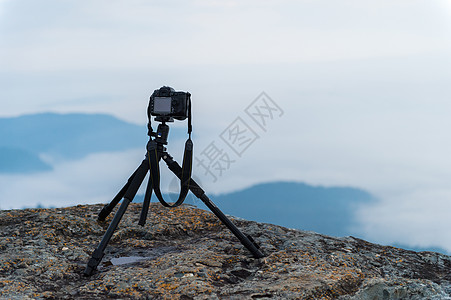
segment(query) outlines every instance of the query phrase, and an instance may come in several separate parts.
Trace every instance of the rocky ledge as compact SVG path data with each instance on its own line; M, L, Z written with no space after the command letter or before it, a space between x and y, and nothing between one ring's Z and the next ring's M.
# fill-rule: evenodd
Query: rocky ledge
M429 252L416 252L373 244L354 237L334 238L310 232L289 229L269 224L264 224L232 218L237 226L256 240L267 257L260 259L253 259L250 254L213 214L190 206L168 209L156 203L151 206L147 224L143 227L137 225L141 207L137 204L131 204L107 248L106 253L97 273L90 277L84 277L83 272L92 252L96 248L108 225L108 221L97 223L97 214L103 205L81 206L53 209L33 209L0 211L0 299L92 299L101 298L124 299L369 299L451 299L451 257L441 254Z

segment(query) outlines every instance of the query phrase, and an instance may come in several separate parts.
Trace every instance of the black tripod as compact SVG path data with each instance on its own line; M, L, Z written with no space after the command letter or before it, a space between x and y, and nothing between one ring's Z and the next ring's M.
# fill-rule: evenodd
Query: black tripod
M151 150L156 151L158 158L158 162L162 158L166 163L168 167L178 178L182 180L184 172L178 163L167 152L165 147L169 131L169 126L164 123L169 121L169 119L159 119L163 122L158 127L157 132L151 134L156 138L152 141L152 136L147 146L147 152L145 158L140 165L130 177L127 182L109 204L105 205L99 214L98 220L103 222L122 198L123 200L121 205L110 224L103 238L93 253L91 258L88 263L84 272L85 277L92 275L103 258L105 249L128 206L132 202L147 173L151 167L151 160L150 156ZM261 258L265 255L260 251L258 246L251 237L243 234L222 212L207 196L200 186L194 180L190 178L188 187L195 196L202 200L205 204L241 242L252 254L256 258ZM155 176L150 176L145 195L139 222L138 224L144 226L146 220L151 198L153 183L151 178ZM153 146L156 145L156 150Z

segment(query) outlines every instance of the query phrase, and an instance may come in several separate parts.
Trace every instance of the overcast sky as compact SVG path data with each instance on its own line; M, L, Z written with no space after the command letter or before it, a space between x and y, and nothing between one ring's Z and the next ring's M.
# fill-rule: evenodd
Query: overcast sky
M145 127L148 96L155 89L165 84L192 93L196 152L198 156L212 142L225 147L220 135L238 116L248 122L259 137L216 183L198 169L194 169L209 192L226 192L264 181L293 180L318 185L342 185L363 188L378 196L381 202L360 211L366 235L380 242L401 241L419 246L439 245L451 250L450 220L447 216L451 210L451 140L449 136L451 104L451 2L447 0L381 0L373 1L351 0L167 1L48 1L0 0L0 116L12 116L40 112L104 112ZM244 110L264 91L283 111L283 115L272 120L264 131L251 121ZM52 178L8 178L3 179L10 186L27 184L38 187L52 184ZM79 172L80 180L68 179L61 189L62 194L67 193L68 202L82 202L69 186L84 184L84 170ZM99 201L100 192L84 189L82 196L87 202ZM98 174L98 186L122 180ZM89 168L96 159L91 157L75 165ZM138 150L119 155L126 157L141 159ZM60 165L55 174L60 180L64 175Z

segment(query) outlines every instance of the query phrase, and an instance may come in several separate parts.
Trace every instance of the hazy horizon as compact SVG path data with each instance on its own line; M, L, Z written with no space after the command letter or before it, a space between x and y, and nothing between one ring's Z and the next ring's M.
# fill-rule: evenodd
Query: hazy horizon
M145 128L148 99L154 89L167 85L192 94L195 153L199 156L214 145L226 152L234 163L215 180L196 165L194 171L210 193L226 192L261 182L287 180L325 186L352 186L367 190L381 201L360 211L359 215L369 238L382 243L400 242L419 246L436 245L451 250L451 237L447 229L451 224L446 215L451 209L451 162L449 155L451 148L447 130L451 125L451 85L451 3L445 0L379 1L293 1L289 0L241 1L100 1L92 2L44 0L0 0L0 96L2 100L1 118L43 112L106 113ZM63 198L60 203L74 204L99 201L134 169L143 156L142 149L132 149L119 153L100 153L75 161L61 161L54 165L54 171L33 176L1 176L0 207L20 190L22 197ZM262 127L249 111L263 93L280 108ZM249 143L232 150L226 139L228 130L245 125L250 129ZM181 159L178 145L174 145L174 157ZM111 168L98 170L101 163ZM178 122L173 126L184 127L186 123Z

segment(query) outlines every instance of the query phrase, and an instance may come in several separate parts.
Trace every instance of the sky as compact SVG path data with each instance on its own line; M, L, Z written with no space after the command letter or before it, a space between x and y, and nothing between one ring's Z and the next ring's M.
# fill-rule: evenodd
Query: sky
M233 163L216 181L199 166L193 171L208 191L219 193L240 189L256 183L278 180L292 180L317 185L358 187L373 193L380 201L358 211L365 237L381 243L399 242L415 246L438 246L451 251L450 219L446 217L451 210L451 141L449 137L451 102L451 0L383 0L373 1L351 0L292 0L208 1L204 0L174 1L105 1L0 0L0 118L42 112L73 112L106 113L145 127L148 98L154 89L167 85L192 94L195 152L198 158L214 145L227 150L225 139L228 129L244 122L258 137L240 150L228 153ZM53 173L40 176L2 177L3 186L17 188L3 191L2 197L28 198L30 194L40 194L44 203L68 205L99 202L105 194L123 181L122 174L127 174L143 156L138 149L118 154L105 153L58 165ZM248 113L264 99L275 109L273 118L262 128ZM95 164L112 159L120 162L106 172L92 170ZM181 159L181 151L175 150L175 158Z

